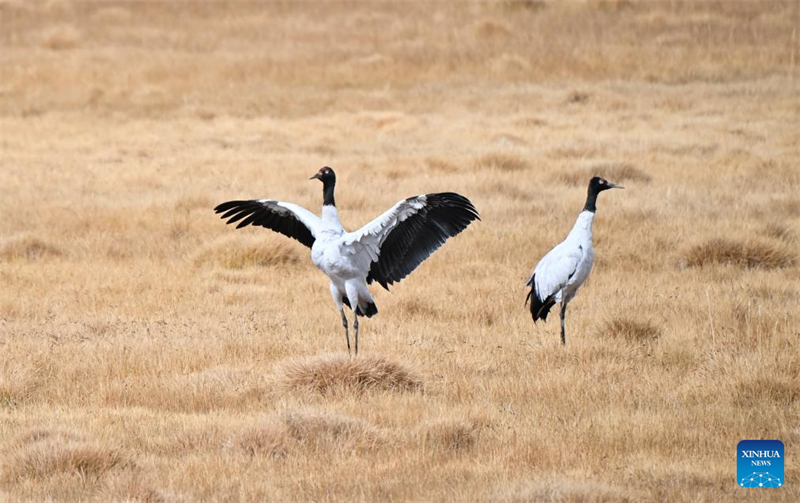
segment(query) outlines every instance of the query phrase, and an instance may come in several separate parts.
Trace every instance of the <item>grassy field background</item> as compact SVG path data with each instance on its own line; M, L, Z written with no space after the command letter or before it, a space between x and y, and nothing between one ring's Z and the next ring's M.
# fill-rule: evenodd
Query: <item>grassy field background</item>
M491 501L797 501L800 494L800 315L798 301L800 226L800 83L798 79L800 6L797 2L347 2L3 2L0 11L0 501ZM300 244L261 229L232 230L212 214L215 204L234 198L272 197L319 210L321 186L306 179L324 164L338 169L338 205L346 227L357 228L403 197L434 191L458 191L473 200L483 218L447 244L391 293L373 288L380 315L361 324L362 355L350 360L326 281ZM535 326L524 306L524 283L538 259L567 234L583 204L586 182L596 173L627 187L600 196L595 224L596 270L569 309L567 347L559 343L557 320ZM738 489L734 451L740 439L781 439L786 445L786 485L778 490Z

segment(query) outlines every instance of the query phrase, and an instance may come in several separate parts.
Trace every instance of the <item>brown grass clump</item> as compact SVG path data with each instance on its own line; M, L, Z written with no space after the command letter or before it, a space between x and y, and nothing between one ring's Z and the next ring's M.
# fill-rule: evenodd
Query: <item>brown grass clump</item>
M282 418L289 436L294 439L307 445L326 451L348 447L365 447L373 446L380 441L382 436L380 432L363 420L340 414L309 412L293 412Z
M268 421L261 424L247 428L235 436L228 444L250 455L258 455L274 457L283 457L288 453L287 434L285 426L275 421Z
M2 479L8 483L23 479L42 479L58 473L75 473L83 477L100 476L112 469L119 467L130 466L131 462L121 450L106 443L88 440L78 432L60 431L34 430L22 436L11 450L3 455Z
M616 318L606 322L600 330L600 333L607 336L632 342L650 342L658 339L661 334L660 328L648 320L640 320L628 318Z
M744 268L763 268L768 269L790 267L796 264L796 256L784 248L761 242L737 242L722 238L715 238L691 248L685 255L687 265L691 267L701 267L713 264L735 265Z
M291 360L280 367L276 373L279 386L285 389L309 389L320 392L343 388L361 391L371 389L398 391L410 391L420 389L423 381L416 371L403 364L375 354L364 354L354 357L343 354L332 354L310 358Z
M438 451L453 452L462 452L473 447L479 439L481 430L481 426L477 421L458 419L441 419L422 425L419 432L424 447Z
M194 260L195 265L200 266L212 265L228 269L242 269L248 267L272 267L282 265L290 265L298 263L300 259L293 245L279 237L271 236L271 239L237 235L226 237L202 249L195 255Z
M0 248L0 257L3 261L22 260L26 260L31 261L47 257L56 257L60 256L64 253L56 246L43 240L33 236L21 236L23 237L14 238L7 240Z
M494 153L481 156L474 164L477 169L496 169L505 172L512 172L524 170L530 167L529 163L519 156L506 154Z
M586 502L601 503L635 503L649 501L647 495L640 492L589 480L554 480L550 481L530 481L503 488L494 493L489 499L493 502L504 503L521 503L526 502L549 503L582 503Z
M385 439L384 433L360 419L341 414L311 411L293 411L280 416L273 416L252 427L245 429L230 440L226 445L253 456L265 456L282 458L299 449L312 449L320 452L333 454L376 447Z

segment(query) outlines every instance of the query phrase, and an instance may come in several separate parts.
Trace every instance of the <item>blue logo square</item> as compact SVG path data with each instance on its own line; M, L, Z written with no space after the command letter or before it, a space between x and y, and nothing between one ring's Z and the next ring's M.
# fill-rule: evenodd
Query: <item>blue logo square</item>
M737 447L737 484L741 487L754 487L758 488L775 487L781 487L785 484L784 475L784 444L778 440L742 440Z

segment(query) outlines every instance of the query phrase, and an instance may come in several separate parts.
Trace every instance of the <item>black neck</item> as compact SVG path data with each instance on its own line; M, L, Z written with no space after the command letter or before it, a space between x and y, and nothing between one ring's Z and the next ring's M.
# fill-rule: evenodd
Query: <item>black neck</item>
M335 180L325 180L323 183L323 205L335 206L334 192L335 186Z
M592 186L589 186L586 202L583 211L588 211L593 213L596 212L596 203L597 197L599 192L595 190Z

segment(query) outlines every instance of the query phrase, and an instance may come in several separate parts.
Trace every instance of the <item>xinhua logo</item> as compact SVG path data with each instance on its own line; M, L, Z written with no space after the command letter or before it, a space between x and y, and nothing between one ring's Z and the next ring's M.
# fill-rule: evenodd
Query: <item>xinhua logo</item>
M785 484L784 475L784 444L778 440L742 440L737 447L737 482L740 487L781 487Z

